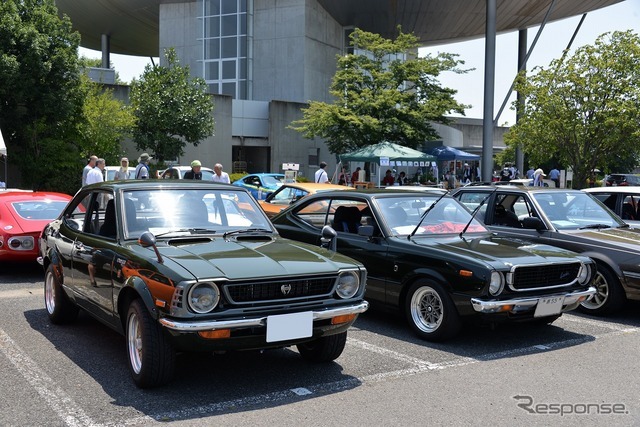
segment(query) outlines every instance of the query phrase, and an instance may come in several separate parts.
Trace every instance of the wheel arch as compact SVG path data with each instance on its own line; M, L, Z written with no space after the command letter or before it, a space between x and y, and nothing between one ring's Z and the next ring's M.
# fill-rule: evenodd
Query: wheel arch
M156 319L160 316L158 310L155 306L151 292L144 281L138 276L128 278L118 295L117 306L117 310L120 317L121 324L124 332L126 325L126 318L129 306L133 300L140 299L149 312L152 318Z
M452 289L450 285L443 275L434 270L428 269L420 269L412 272L409 275L405 276L401 282L401 291L399 297L398 306L402 313L403 311L404 303L406 300L408 292L413 284L420 280L430 280L444 287L447 292L451 293Z

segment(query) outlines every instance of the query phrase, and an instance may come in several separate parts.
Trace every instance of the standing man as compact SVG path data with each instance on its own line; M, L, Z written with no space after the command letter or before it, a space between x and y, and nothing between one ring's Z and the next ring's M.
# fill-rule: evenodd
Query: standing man
M555 183L555 187L558 188L560 187L560 172L554 165L554 167L549 173L549 179L550 179Z
M201 180L202 180L201 163L199 160L195 160L191 162L191 170L184 173L184 179Z
M96 166L96 161L98 160L97 156L93 155L91 155L89 160L83 170L82 179L82 186L83 186L87 185L87 181L86 183L88 173Z
M329 183L328 175L325 169L327 165L326 162L322 161L319 166L319 168L315 173L315 182L318 183Z
M134 179L150 179L149 167L148 165L151 158L147 152L141 154L141 155L138 159L138 164L136 167L134 174Z
M88 172L86 179L86 185L88 185L104 181L103 171L105 166L105 160L101 158L98 158L95 163L95 167Z
M230 184L230 179L228 174L222 170L223 168L221 164L217 162L214 166L214 174L212 178L213 182L225 183Z

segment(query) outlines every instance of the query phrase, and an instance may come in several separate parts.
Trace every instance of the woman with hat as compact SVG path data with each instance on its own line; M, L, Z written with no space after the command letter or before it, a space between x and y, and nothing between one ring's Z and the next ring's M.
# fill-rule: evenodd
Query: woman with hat
M146 153L142 153L138 159L138 164L136 167L134 175L134 179L148 179L150 178L148 162L152 158L149 154L145 152Z
M114 180L125 180L130 179L130 175L131 171L128 168L129 162L127 157L122 157L121 160L121 166L119 170L115 172Z
M533 186L544 186L544 183L543 178L547 176L546 175L541 168L539 168L535 170L534 175L534 179Z

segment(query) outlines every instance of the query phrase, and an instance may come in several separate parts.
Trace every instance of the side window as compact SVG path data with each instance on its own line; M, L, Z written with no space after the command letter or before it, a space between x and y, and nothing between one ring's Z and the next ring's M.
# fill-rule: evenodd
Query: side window
M459 201L472 212L476 209L489 194L487 193L470 193L465 192L458 196ZM480 208L476 214L476 218L484 222L486 214L487 206L486 201Z
M633 196L626 196L623 202L621 215L622 219L629 220L636 220L639 218L638 213L638 199Z
M304 206L294 214L299 219L307 224L320 230L326 223L329 210L329 202L324 200L318 200Z
M71 211L64 216L74 221L72 227L82 231L91 234L115 237L116 223L116 215L113 197L112 193L102 192L87 193L75 206L70 207Z

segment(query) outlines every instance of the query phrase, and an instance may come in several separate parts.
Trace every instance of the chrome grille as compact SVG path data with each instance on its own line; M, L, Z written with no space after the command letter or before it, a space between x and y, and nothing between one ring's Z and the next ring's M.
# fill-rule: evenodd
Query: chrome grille
M512 274L513 279L510 286L513 290L522 291L544 288L549 288L565 286L573 283L577 278L581 265L579 262L567 264L555 264L521 267L516 267Z
M301 279L281 280L239 283L231 283L224 285L224 289L230 301L235 304L290 300L330 295L336 281L336 277L318 277L320 278Z

